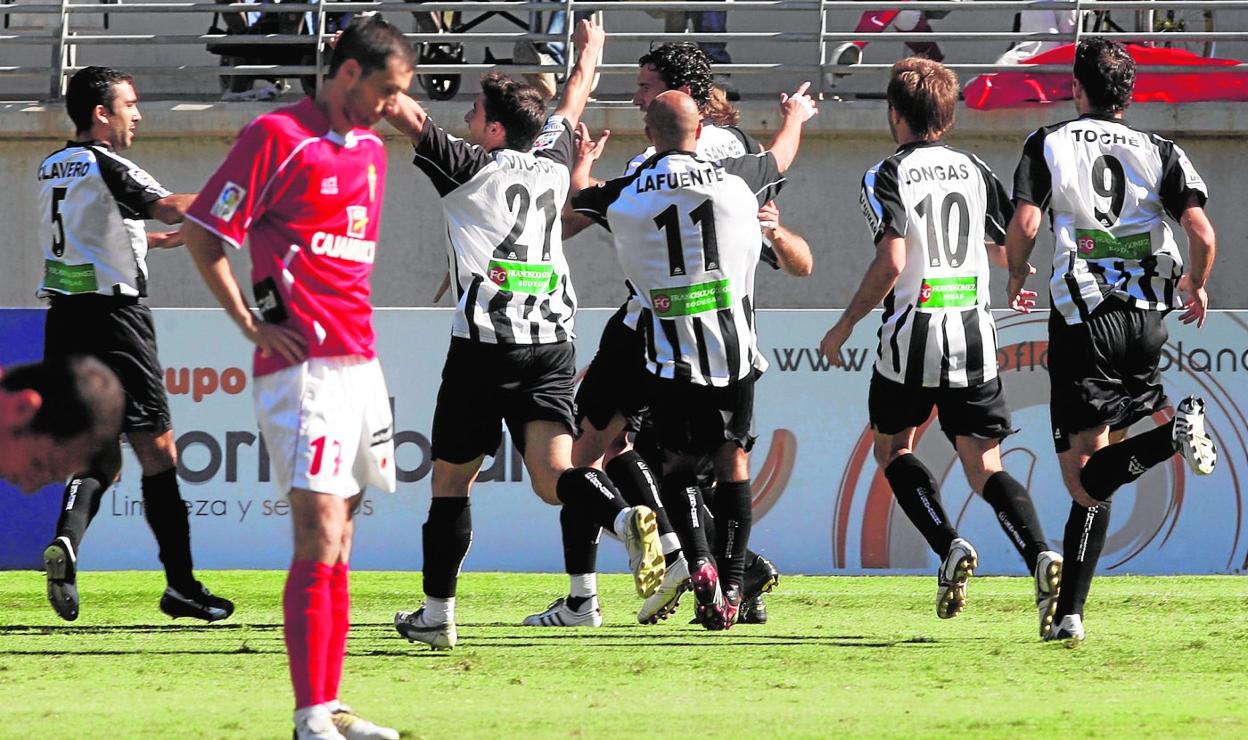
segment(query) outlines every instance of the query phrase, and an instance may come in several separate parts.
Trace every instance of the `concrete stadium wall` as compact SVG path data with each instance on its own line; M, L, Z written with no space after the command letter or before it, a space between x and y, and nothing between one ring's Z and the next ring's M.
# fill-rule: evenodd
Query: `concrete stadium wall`
M759 273L758 302L761 307L808 308L843 307L848 301L873 253L857 203L861 172L892 151L882 102L825 102L809 132L780 202L784 222L807 236L814 250L816 266L811 280L790 280L769 271ZM1131 123L1179 140L1211 188L1210 214L1219 234L1219 259L1209 288L1215 308L1248 308L1248 294L1240 281L1248 278L1248 209L1243 208L1240 190L1248 163L1248 106L1205 104L1180 106L1141 105L1130 109ZM35 174L39 161L69 135L67 120L59 106L0 104L0 248L6 256L6 268L0 275L0 306L33 306L43 260L36 239ZM406 143L383 123L390 151L386 209L373 287L377 306L429 306L446 269L445 232L436 193L411 165ZM127 154L174 191L196 191L219 162L239 128L270 107L264 104L215 104L145 101L137 145ZM1065 105L988 114L962 109L950 143L978 153L1009 186L1024 135L1035 127L1071 116L1073 107ZM605 232L595 228L567 242L576 289L584 306L612 306L624 298L618 268ZM152 305L172 307L216 306L184 251L177 250L150 256ZM643 148L639 113L627 105L591 108L585 119L595 131L609 127L613 132L607 155L595 174L609 176L620 171L625 161ZM743 107L744 127L766 142L778 120L774 105L748 101ZM434 119L462 134L465 102L430 104ZM1042 235L1034 261L1044 275L1052 246ZM234 255L238 274L246 276L245 255Z

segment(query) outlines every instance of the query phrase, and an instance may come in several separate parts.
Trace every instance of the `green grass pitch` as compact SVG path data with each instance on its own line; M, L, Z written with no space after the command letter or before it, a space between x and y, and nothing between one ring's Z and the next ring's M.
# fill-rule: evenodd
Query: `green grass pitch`
M418 604L419 574L358 572L352 576L353 619L341 697L365 716L402 730L405 737L774 737L909 736L1044 737L1248 737L1248 583L1241 577L1098 578L1086 619L1089 640L1076 648L1039 642L1028 579L973 578L967 610L953 621L934 616L935 577L786 577L768 600L771 622L715 634L687 624L691 605L657 627L635 624L636 600L627 575L600 578L606 624L600 629L524 628L516 623L564 591L561 575L467 573L460 579L459 648L442 654L405 642L391 628L392 612ZM0 573L0 738L289 738L291 703L280 625L283 573L225 571L202 574L205 582L240 605L232 620L214 625L168 620L155 608L163 582L157 572L82 573L82 617L71 625L58 620L44 601L41 573Z

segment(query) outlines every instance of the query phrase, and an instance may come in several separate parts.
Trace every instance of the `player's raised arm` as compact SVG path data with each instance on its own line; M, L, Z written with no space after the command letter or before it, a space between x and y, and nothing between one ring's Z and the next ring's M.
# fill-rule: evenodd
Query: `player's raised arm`
M561 116L573 127L579 122L589 96L593 88L598 59L605 42L605 33L602 26L591 20L578 21L573 40L577 55L576 64L566 83L561 100L555 114Z
M391 113L387 117L387 121L395 128L414 142L418 140L429 118L427 113L416 100L405 92L399 94Z
M817 114L818 110L811 96L807 93L810 83L805 81L792 95L781 93L780 102L783 119L782 126L768 149L776 159L779 172L784 174L797 156L803 125Z

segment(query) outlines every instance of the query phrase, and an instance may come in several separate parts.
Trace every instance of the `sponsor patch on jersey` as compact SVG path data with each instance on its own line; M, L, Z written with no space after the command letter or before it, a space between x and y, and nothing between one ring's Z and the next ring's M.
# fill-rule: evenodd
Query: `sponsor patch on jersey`
M512 292L537 295L550 293L558 286L559 277L551 264L532 264L499 260L491 260L488 266L487 276L499 289Z
M348 228L347 233L349 237L357 239L364 239L369 219L366 206L353 205L346 208L348 219Z
M335 195L339 194L338 179L336 175L323 178L320 187L320 195Z
M531 151L537 151L548 149L554 145L565 131L564 120L562 116L551 116L545 124L542 130L531 147Z
M1116 237L1108 232L1086 229L1076 229L1075 241L1078 258L1088 260L1110 259L1119 260L1142 260L1152 254L1151 234L1146 233Z
M974 306L977 302L977 276L972 276L961 277L929 278L924 280L920 287L918 304L919 308L960 308Z
M865 219L870 230L873 235L877 235L880 229L882 220L870 202L867 188L864 186L860 191L860 206Z
M653 289L650 292L652 303L658 316L664 318L692 315L731 307L731 299L730 280L724 279L689 286Z
M165 197L172 194L162 186L148 173L143 169L135 167L128 170L128 175L134 183L160 197Z
M246 189L231 181L227 181L223 187L210 211L213 216L224 221L230 221L237 211L247 193Z

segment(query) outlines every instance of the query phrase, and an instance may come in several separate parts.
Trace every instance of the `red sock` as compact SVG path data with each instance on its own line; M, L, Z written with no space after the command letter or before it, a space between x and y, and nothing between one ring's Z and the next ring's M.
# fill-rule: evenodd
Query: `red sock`
M325 671L324 696L326 701L337 699L350 623L349 569L348 564L340 563L333 566L330 587L332 622Z
M332 631L331 586L332 569L329 565L312 561L293 561L290 567L283 595L284 633L297 709L324 703L329 699L324 694L326 665Z

